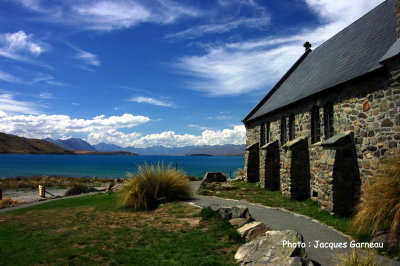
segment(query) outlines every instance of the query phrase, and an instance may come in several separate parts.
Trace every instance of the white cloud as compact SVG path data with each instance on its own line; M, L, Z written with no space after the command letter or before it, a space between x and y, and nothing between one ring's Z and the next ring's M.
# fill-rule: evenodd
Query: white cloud
M47 137L57 138L61 136L69 135L73 133L87 133L94 134L97 132L104 134L122 128L132 128L150 121L149 117L141 116L137 116L130 114L124 114L120 116L116 116L106 117L102 115L97 116L90 119L72 118L65 115L43 115L9 115L0 117L0 132L14 134L26 137L42 138ZM0 97L0 110L2 110L2 102Z
M226 23L214 24L201 25L193 27L183 31L167 35L166 38L169 39L194 39L206 34L221 33L228 32L241 27L248 28L259 28L264 27L269 24L270 20L269 16L265 16L260 18L245 18L235 19Z
M12 83L21 83L22 81L18 78L12 75L2 71L0 71L0 80L1 80Z
M76 58L83 60L85 63L85 64L93 66L99 66L101 62L100 61L97 55L94 54L86 51L82 50L79 49L78 54L77 52Z
M3 49L10 51L26 51L34 55L40 55L44 50L44 48L38 43L34 41L33 40L33 35L31 34L27 34L23 31L17 31L19 32L11 33L7 33L0 35L0 39L3 47Z
M48 92L43 92L39 93L39 98L44 99L49 99L53 98L53 94Z
M120 1L115 2L107 1L100 1L96 2L88 2L82 5L73 6L74 15L79 17L81 21L83 21L89 29L100 30L110 30L114 28L127 28L148 20L150 16L150 12L144 7L138 3L134 2Z
M206 130L208 130L211 128L202 126L195 124L189 124L188 127L193 128L199 129L200 130L204 130L202 131Z
M188 82L188 87L198 90L203 91L212 96L233 95L237 95L261 89L274 84L277 80L288 68L293 63L293 58L297 58L302 52L304 48L299 45L290 45L266 50L256 49L251 51L238 49L233 51L224 47L217 46L209 48L208 53L202 56L196 56L181 58L177 66L187 70L187 74L191 75L195 78Z
M346 1L342 0L338 1L324 0L305 0L306 4L323 20L329 22L333 22L344 21L347 23L351 23L379 4L383 2L383 0L367 0L369 1L361 0Z
M163 24L171 23L182 17L194 17L200 14L199 10L168 0L154 0L150 1L130 0L121 0L73 1L67 1L25 0L18 0L24 7L37 12L42 15L42 20L49 22L71 25L79 25L82 30L99 30L103 31L127 28L129 28L141 23L148 22Z
M177 134L173 131L167 131L155 134L151 134L140 137L140 135L136 133L126 133L115 131L111 131L90 133L87 139L91 144L96 144L101 142L112 143L122 146L132 146L142 148L155 146L176 147L207 145L239 144L244 144L246 135L245 128L243 125L233 127L232 129L214 130L206 130L201 133L201 135Z
M234 43L216 44L207 45L204 55L188 56L179 58L175 66L191 77L186 84L188 88L205 92L211 96L239 95L271 87L275 84L304 51L302 44L306 41L310 41L314 48L329 38L374 7L383 0L366 1L362 0L349 1L345 0L336 1L322 0L307 0L307 5L320 18L322 25L313 28L297 29L298 34L289 35L269 36L264 38Z
M131 133L125 133L117 131L113 129L108 130L100 132L93 132L89 133L87 140L89 143L96 144L102 142L115 144L121 146L131 146L131 142L136 139L140 136L140 134L135 132Z
M14 95L10 94L0 94L0 112L5 112L9 114L39 114L40 112L37 105L33 103L14 99Z
M13 33L8 33L0 34L0 56L6 57L14 60L23 61L30 61L30 59L26 58L25 55L30 55L37 56L45 51L44 46L40 43L34 40L32 34L26 34L23 30Z
M128 101L140 103L146 103L154 105L168 107L172 107L173 105L172 103L155 99L150 97L136 96L138 97L133 97L129 99L128 100Z

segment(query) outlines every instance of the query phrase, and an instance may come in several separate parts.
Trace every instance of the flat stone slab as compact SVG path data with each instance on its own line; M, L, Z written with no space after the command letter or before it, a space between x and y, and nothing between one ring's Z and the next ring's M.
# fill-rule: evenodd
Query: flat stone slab
M302 265L302 260L305 256L305 249L296 245L289 245L286 243L303 243L303 237L295 231L291 230L287 230L283 231L269 231L265 233L265 236L258 238L241 246L235 255L235 259L242 265Z
M238 229L239 234L247 241L251 241L258 237L263 235L266 232L273 229L266 226L264 223L260 222L250 222L252 223L248 223L239 228Z
M229 222L232 226L237 227L241 227L245 225L246 223L250 222L250 219L242 218L232 218L234 219L230 219Z

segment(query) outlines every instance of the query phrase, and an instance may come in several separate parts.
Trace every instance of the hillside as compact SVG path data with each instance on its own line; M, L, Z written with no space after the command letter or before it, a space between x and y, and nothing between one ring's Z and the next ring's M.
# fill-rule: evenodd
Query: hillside
M53 143L64 148L69 150L80 151L98 151L94 147L85 141L79 138L71 138L63 140L59 139L55 140L50 138L47 138L43 140L45 140Z
M68 150L61 147L50 142L44 140L36 139L31 139L20 137L14 135L2 133L0 131L0 154L73 154L73 151Z

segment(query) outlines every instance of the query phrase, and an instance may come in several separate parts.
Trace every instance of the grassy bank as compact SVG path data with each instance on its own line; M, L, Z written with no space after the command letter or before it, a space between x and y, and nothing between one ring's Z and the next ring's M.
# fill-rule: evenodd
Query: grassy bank
M115 179L111 178L77 177L71 177L49 176L39 176L37 177L22 177L4 178L0 178L0 189L37 189L38 185L42 185L46 187L56 187L60 188L71 187L77 185L105 186L106 184L113 183Z
M260 187L254 183L241 182L232 182L233 188L230 190L221 190L217 191L211 190L202 190L199 194L206 195L214 195L220 197L242 200L246 200L250 202L257 203L267 206L283 208L291 211L311 217L344 233L351 235L357 239L360 237L349 230L350 219L336 215L332 215L328 212L319 208L316 202L309 200L301 201L296 201L283 197L280 191L269 191Z
M174 202L161 206L153 211L130 211L126 209L116 207L117 194L103 194L94 196L60 200L33 207L14 211L0 215L0 265L23 265L48 264L63 265L67 264L82 265L124 264L145 265L234 265L234 253L240 244L228 238L226 232L230 230L221 221L201 219L199 209L183 203Z

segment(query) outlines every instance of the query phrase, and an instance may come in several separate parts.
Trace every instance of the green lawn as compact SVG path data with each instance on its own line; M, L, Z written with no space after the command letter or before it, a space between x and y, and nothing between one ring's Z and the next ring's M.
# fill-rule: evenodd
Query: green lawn
M222 221L217 220L201 219L199 209L183 203L175 202L163 205L153 211L134 211L118 208L116 194L103 194L92 196L59 200L37 206L0 214L0 265L91 265L95 264L102 265L106 264L113 265L121 264L140 265L235 265L234 254L241 243L228 237L232 229Z
M220 197L236 199L240 200L244 199L250 202L257 203L267 206L283 208L291 211L311 217L336 229L347 234L352 235L357 238L360 237L355 235L349 230L350 219L336 215L333 215L326 211L319 208L316 202L309 199L304 201L296 201L283 197L280 191L269 191L259 186L255 183L239 182L232 182L234 189L230 190L222 190L218 191L208 190L202 190L199 194L208 195L214 195Z

